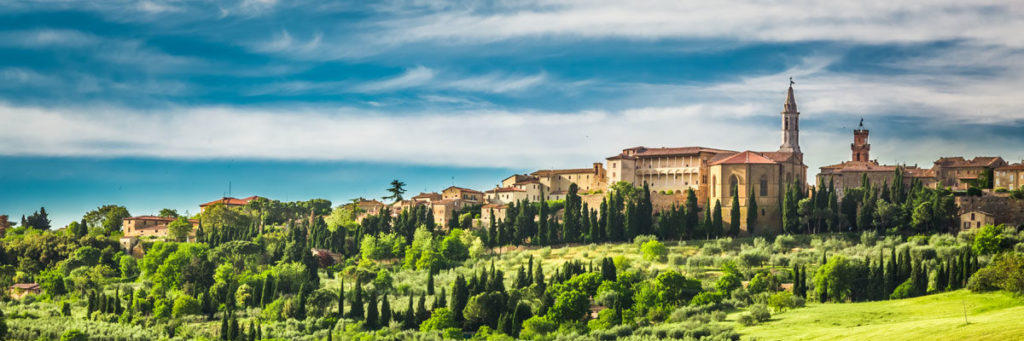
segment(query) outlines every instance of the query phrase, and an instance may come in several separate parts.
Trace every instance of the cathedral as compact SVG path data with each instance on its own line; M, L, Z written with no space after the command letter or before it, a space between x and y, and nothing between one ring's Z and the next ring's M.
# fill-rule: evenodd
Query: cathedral
M620 154L606 158L608 184L624 181L640 186L647 182L652 192L684 193L688 189L694 190L701 206L720 202L726 227L729 223L734 195L738 196L741 215L740 230L747 231L746 223L748 214L756 214L758 229L781 231L782 203L787 186L795 182L805 184L807 170L799 144L799 113L791 81L781 115L781 145L777 151L736 151L703 147L648 148L643 146L624 149ZM748 212L748 199L752 196L756 200L757 212Z
M781 115L782 128L781 133L782 143L777 151L745 151L731 154L725 153L717 155L709 161L710 184L709 203L721 202L724 222L729 223L733 200L733 196L738 196L741 216L740 227L743 232L748 231L747 218L749 214L757 214L757 228L762 231L766 229L777 231L781 231L783 197L788 186L794 183L805 184L807 167L803 162L803 156L799 144L799 114L791 81ZM757 212L748 211L748 203L750 199L756 200Z

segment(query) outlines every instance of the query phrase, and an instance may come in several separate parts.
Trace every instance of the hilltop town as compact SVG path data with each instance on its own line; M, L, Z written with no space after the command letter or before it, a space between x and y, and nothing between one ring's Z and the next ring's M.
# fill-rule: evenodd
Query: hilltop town
M435 226L446 229L453 225L480 228L506 219L508 207L522 202L565 201L568 196L576 196L591 209L598 210L609 189L620 183L648 189L654 213L685 205L688 192L692 191L702 212L709 205L727 212L733 211L734 202L738 202L740 235L748 235L750 208L755 206L758 225L768 233L783 233L783 216L786 192L795 186L802 192L834 190L836 201L843 202L848 190L862 187L887 188L897 184L907 191L917 184L926 188L951 190L955 195L959 225L963 229L979 227L983 224L1002 224L1016 226L1024 224L1024 201L1016 199L1024 189L1024 161L1011 164L999 156L979 156L968 160L961 156L942 156L929 169L911 165L882 165L870 155L869 130L864 128L863 119L852 133L850 160L821 167L815 177L809 177L799 142L799 112L792 84L787 90L781 114L781 146L775 151L737 151L698 146L678 147L630 147L586 168L538 170L528 174L511 174L489 189L474 189L452 186L436 192L422 193L390 202L360 198L353 202L357 221L384 212L396 218L404 211L422 206L431 211ZM125 237L165 237L172 217L137 216L124 219ZM251 196L246 198L226 197L198 205L201 212L215 204L241 208L261 196ZM730 216L722 216L724 226L733 224ZM194 219L190 222L198 229L200 220Z

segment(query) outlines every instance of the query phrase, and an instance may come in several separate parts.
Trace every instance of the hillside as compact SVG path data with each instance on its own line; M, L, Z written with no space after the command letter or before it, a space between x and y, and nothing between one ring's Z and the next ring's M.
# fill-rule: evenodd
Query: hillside
M1005 293L974 293L964 290L901 300L843 304L812 304L807 307L775 315L769 323L738 329L744 340L977 340L1024 340L1024 331L1020 317L1024 315L1024 300ZM964 312L966 307L968 325L964 323Z

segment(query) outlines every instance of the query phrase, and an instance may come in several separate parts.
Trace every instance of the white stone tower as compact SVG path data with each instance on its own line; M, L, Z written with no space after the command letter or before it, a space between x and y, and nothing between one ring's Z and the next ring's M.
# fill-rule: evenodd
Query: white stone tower
M799 115L793 89L794 83L790 77L790 85L788 89L787 97L784 106L784 110L781 112L782 116L782 144L779 149L780 152L786 152L801 153L799 145Z

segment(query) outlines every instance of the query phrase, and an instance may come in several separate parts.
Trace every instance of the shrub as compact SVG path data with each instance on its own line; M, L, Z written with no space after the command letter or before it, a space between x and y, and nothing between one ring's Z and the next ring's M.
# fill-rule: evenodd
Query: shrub
M174 302L172 310L173 317L181 317L185 315L190 315L199 314L201 307L200 302L196 299L190 296L186 295L180 295Z
M455 322L453 314L448 308L439 308L432 311L430 317L420 325L420 331L443 330L458 327L458 324Z
M998 255L994 258L991 264L979 270L971 276L968 282L968 288L972 291L985 291L1001 289L1020 294L1024 294L1024 254L1013 252Z
M784 235L780 235L775 238L774 245L776 251L783 252L787 252L798 245L795 237L791 235L786 234Z
M557 330L558 324L549 320L549 319L543 316L533 316L523 322L522 330L520 334L520 338L528 340L533 340L540 339L552 333Z
M768 309L765 305L759 304L755 304L757 305L753 305L749 308L749 312L752 316L755 319L759 322L765 322L771 319L771 315Z
M877 239L877 232L872 230L868 230L861 233L860 240L862 245L869 246L874 246Z
M674 254L670 256L669 257L669 263L673 265L680 266L686 265L687 261L685 257L684 257L680 255Z
M643 254L643 258L648 261L664 261L666 257L667 253L667 248L660 242L655 239L644 242L641 247L641 250Z
M777 312L781 313L788 309L792 309L798 307L798 303L795 299L800 297L794 295L788 291L779 291L774 294L768 298L768 306Z
M652 241L656 241L659 239L655 236L651 235L639 235L635 237L633 242L635 246L639 247L648 242L654 240Z
M745 313L741 315L740 315L737 321L742 325L747 326L751 326L757 323L756 319L750 314L749 313Z
M720 322L725 320L727 314L723 311L719 310L715 310L717 311L712 312L711 316L714 321Z
M979 230L975 236L972 248L975 253L979 255L984 255L997 253L1001 251L1004 237L1002 236L1003 225L996 226L992 225L985 225Z
M63 341L88 341L88 336L82 332L77 329L71 329L66 331L61 335L60 340Z

